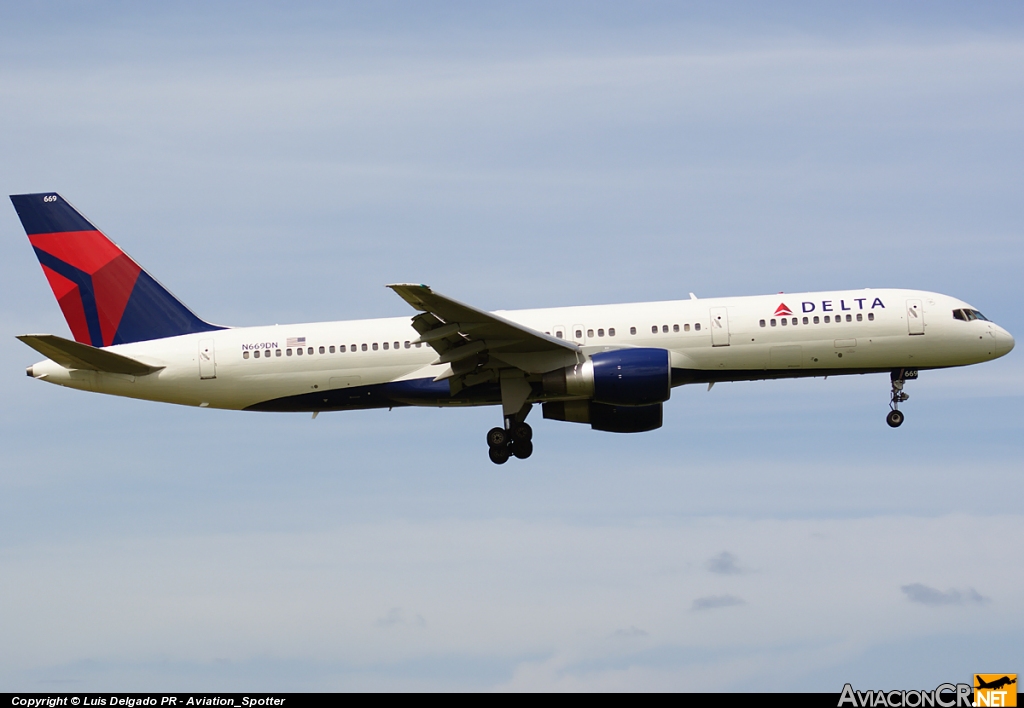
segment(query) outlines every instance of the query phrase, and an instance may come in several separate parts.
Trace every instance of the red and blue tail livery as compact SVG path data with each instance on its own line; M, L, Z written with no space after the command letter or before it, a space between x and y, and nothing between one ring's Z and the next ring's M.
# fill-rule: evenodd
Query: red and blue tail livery
M150 340L222 329L200 319L58 194L52 192L10 196L50 285L76 341L96 347Z

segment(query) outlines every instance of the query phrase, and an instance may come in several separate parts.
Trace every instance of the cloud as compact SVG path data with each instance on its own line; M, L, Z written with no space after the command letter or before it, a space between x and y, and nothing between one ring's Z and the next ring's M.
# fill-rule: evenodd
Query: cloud
M649 636L647 631L631 625L628 629L619 629L614 632L612 636L615 638L636 638Z
M906 595L909 601L926 605L955 605L976 604L981 605L989 603L990 599L981 595L972 587L963 592L955 589L950 589L944 592L920 583L914 583L900 587L902 592Z
M707 570L713 573L724 575L739 574L743 572L737 564L738 558L734 554L724 551L723 552L705 562L705 566Z
M379 628L387 628L397 626L409 626L424 627L426 623L423 617L419 614L409 615L401 608L393 606L385 616L377 619L373 625Z
M707 596L698 598L693 601L692 611L701 611L740 605L746 604L743 599L732 595L725 594L723 595Z

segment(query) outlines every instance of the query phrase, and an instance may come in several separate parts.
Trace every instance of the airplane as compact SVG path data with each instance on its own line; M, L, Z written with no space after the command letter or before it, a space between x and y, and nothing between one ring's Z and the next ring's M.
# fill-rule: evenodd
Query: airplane
M1016 683L1016 678L1011 679L1009 676L1003 676L988 683L976 675L977 686L974 688L981 689L990 689L997 690L1006 686L1011 685Z
M918 378L918 371L975 364L1007 355L1015 345L1013 337L966 302L939 293L900 289L869 289L718 298L622 304L490 312L456 301L422 284L388 284L417 314L405 317L237 328L211 324L196 315L58 194L50 192L10 196L74 339L48 334L22 335L17 338L47 358L27 368L29 377L71 388L202 408L309 413L409 406L501 406L504 424L487 431L488 458L497 465L533 454L533 430L525 420L535 404L541 404L543 418L588 425L598 431L634 433L659 429L673 387L741 381L878 373L890 374L889 427L903 424L904 382Z

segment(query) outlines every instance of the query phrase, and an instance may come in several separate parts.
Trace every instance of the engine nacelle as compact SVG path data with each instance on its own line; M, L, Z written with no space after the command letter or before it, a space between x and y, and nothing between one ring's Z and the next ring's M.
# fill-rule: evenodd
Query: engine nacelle
M583 363L544 375L543 382L545 394L587 397L595 402L616 406L648 406L668 400L671 392L671 365L668 350L651 348L632 348L596 353Z
M581 400L576 401L552 402L544 403L542 407L544 418L579 423L589 423L594 430L623 433L645 432L662 427L663 421L663 407L661 403L643 406L615 406Z

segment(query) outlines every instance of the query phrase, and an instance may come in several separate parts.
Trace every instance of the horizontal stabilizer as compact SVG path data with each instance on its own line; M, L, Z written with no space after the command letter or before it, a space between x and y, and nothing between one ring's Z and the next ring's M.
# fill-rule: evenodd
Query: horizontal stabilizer
M17 338L49 359L68 369L83 369L103 372L141 376L156 372L164 368L163 366L151 366L132 358L53 335L21 335Z

